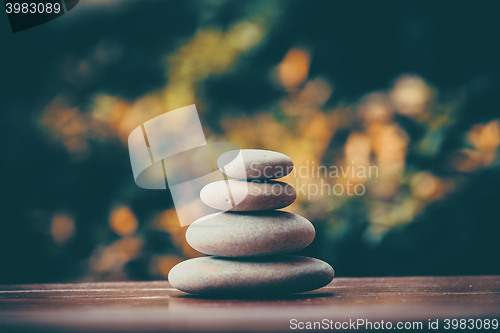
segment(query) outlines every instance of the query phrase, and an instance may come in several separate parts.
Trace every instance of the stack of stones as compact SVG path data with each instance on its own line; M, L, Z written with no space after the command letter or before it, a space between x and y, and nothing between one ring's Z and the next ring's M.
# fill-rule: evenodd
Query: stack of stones
M224 158L224 153L219 159L218 164L224 174L235 179L211 183L204 187L200 194L201 200L210 207L224 211L203 217L191 224L186 233L186 239L193 248L210 256L188 260L178 264L170 272L168 278L173 287L186 292L198 294L229 294L233 295L258 294L294 293L308 291L323 287L333 279L334 272L331 266L324 262L316 259L288 254L304 249L311 243L315 236L315 230L310 221L296 214L277 210L293 203L297 195L295 190L291 185L273 180L287 175L294 167L290 158L280 153L262 150L241 150L239 153L245 163L238 163L234 160L221 167L220 161Z

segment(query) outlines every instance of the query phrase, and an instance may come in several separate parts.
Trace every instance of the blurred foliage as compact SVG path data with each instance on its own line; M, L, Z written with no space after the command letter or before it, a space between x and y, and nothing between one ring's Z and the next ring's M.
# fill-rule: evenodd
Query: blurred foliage
M4 175L0 245L1 283L164 279L172 266L186 258L201 256L186 243L168 192L141 189L134 184L126 145L129 133L143 122L170 110L196 103L208 141L230 141L242 147L276 150L291 157L297 169L319 166L376 167L376 176L369 177L349 172L337 178L295 174L283 179L298 188L358 184L366 187L365 195L311 195L303 192L289 209L310 219L318 230L315 242L301 253L321 258L332 264L340 276L475 274L500 274L495 259L499 252L496 236L500 230L497 222L500 178L498 150L500 143L500 50L494 46L500 32L500 3L475 4L453 1L259 1L87 1L66 16L40 27L16 34L3 33L1 120L4 125L1 169Z

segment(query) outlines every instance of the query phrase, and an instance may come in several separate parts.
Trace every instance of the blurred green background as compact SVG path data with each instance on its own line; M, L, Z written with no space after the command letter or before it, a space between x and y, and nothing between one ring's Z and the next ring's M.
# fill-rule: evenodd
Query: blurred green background
M289 155L296 165L378 166L378 177L366 178L349 175L327 180L331 185L349 182L366 186L364 196L301 195L289 209L313 221L317 231L315 242L301 253L325 260L335 268L337 276L499 274L499 232L500 172L498 150L500 139L500 1L383 1L371 0L301 1L152 1L113 1L83 0L74 10L55 21L12 35L6 15L0 15L1 60L0 137L1 142L0 283L139 280L165 279L172 266L182 260L199 255L184 240L185 228L180 228L169 192L142 189L134 184L126 140L131 131L145 121L170 110L195 103L208 141L230 141L244 148L271 149ZM317 177L296 180L289 177L284 181L309 185L321 182Z

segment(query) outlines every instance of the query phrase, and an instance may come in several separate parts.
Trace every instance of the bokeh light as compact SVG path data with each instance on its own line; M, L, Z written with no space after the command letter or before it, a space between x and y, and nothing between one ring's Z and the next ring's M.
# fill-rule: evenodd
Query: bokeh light
M347 1L290 2L256 1L201 1L194 3L111 1L86 1L79 16L46 28L62 27L62 38L55 38L53 61L22 46L38 43L38 36L26 32L20 45L12 42L31 63L16 53L5 63L18 64L8 80L13 88L1 100L7 126L2 166L6 172L5 245L14 258L5 261L5 282L140 280L165 279L171 267L184 259L203 256L188 245L168 191L148 191L135 186L127 150L129 132L154 116L196 103L207 142L231 142L243 148L268 149L286 154L294 161L295 171L284 179L298 190L297 201L288 209L313 221L318 237L304 253L330 262L343 275L461 274L464 270L471 274L500 273L480 260L471 265L458 265L463 256L494 250L489 237L497 233L495 206L499 171L500 123L497 64L500 55L494 50L483 50L465 35L454 45L455 30L466 27L476 39L484 35L491 45L492 27L458 21L440 14L449 8L441 4L418 4L433 14L431 30L449 43L435 51L433 36L424 37L399 26L424 14L396 8L398 16L382 9L379 1L367 1L366 8ZM311 193L311 189L352 188L357 185L367 190L361 195ZM19 72L27 64L46 64L46 70ZM420 265L397 265L409 257ZM383 30L379 22L389 22L394 31ZM84 28L82 22L95 22L96 29ZM470 8L460 9L465 18ZM39 271L38 276L26 272Z

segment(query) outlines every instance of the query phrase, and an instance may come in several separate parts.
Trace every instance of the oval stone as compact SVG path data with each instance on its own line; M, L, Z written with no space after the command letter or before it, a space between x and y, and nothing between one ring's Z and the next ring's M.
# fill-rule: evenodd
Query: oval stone
M301 256L283 256L279 257L256 258L251 260L235 260L218 257L205 257L192 259L179 263L169 272L168 279L173 287L189 293L202 294L228 294L233 295L295 293L308 291L320 288L331 282L334 276L334 271L330 265L320 260Z
M238 179L275 179L283 177L290 173L293 169L293 162L289 157L281 153L266 150L248 149L243 149L241 150L235 150L224 153L218 159L217 164L220 170L228 176Z
M244 214L234 213L216 213L200 218L189 226L186 232L186 240L197 251L210 255L229 257L242 257L283 254L298 251L308 246L313 240L315 236L314 226L304 217L292 213L281 211L271 211L273 212Z
M283 208L293 203L298 195L295 190L291 185L277 181L256 181L248 182L236 180L229 180L227 181L219 181L208 184L200 191L201 200L207 205L213 208L226 211L230 210L235 211L247 211L270 210Z

